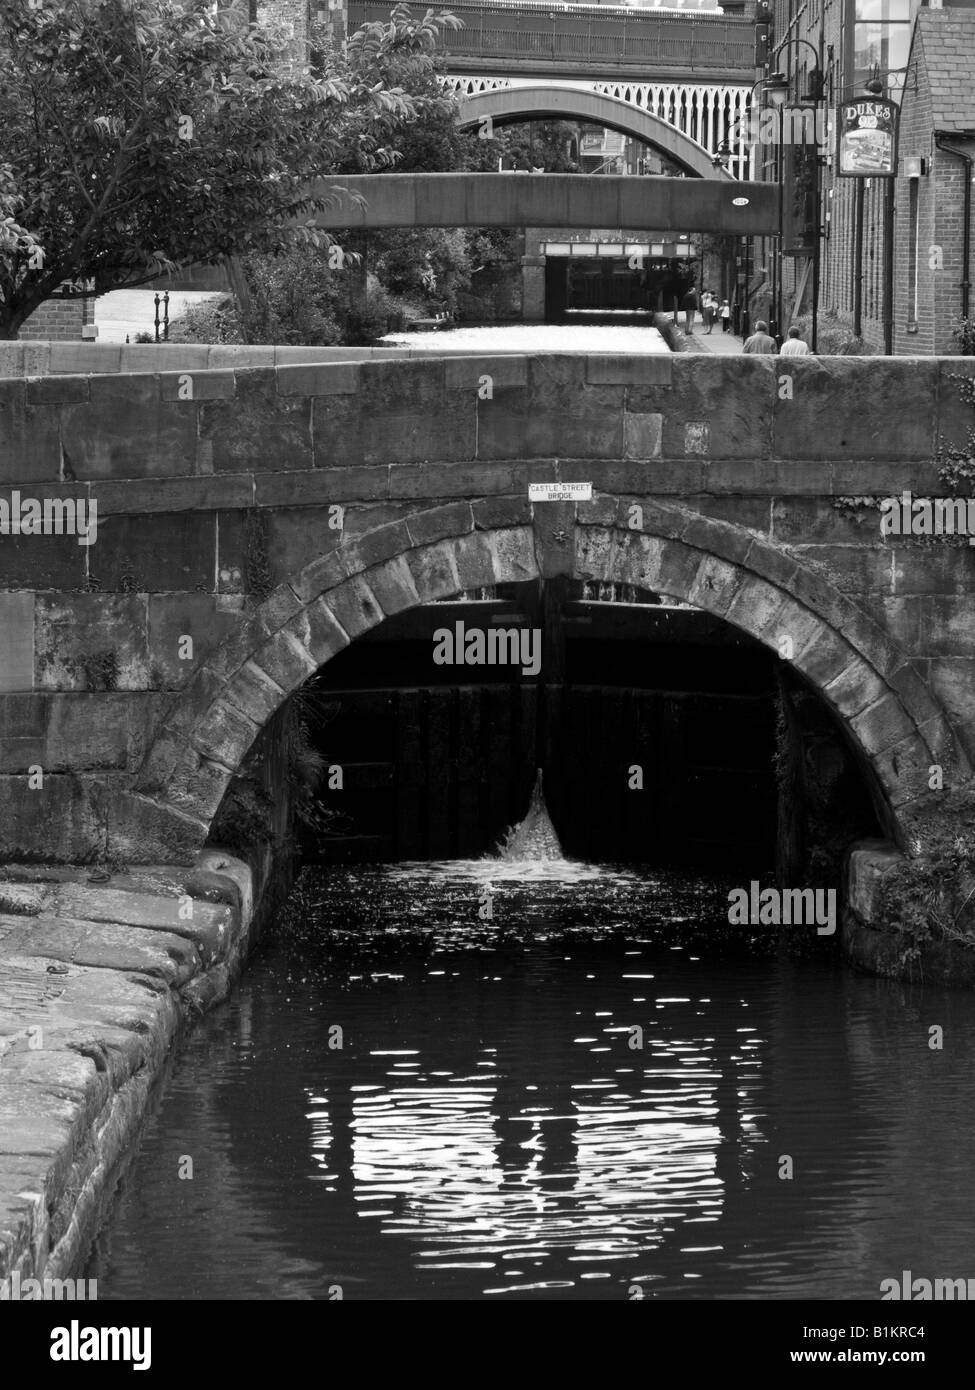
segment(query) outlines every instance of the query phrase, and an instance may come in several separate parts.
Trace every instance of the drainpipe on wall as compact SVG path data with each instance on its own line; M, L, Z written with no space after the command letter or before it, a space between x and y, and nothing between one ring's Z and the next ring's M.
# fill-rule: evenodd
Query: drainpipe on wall
M966 152L945 142L942 133L935 131L935 144L937 148L958 158L964 165L963 241L962 256L961 303L961 313L964 320L969 318L970 285L971 202L972 198L973 158Z

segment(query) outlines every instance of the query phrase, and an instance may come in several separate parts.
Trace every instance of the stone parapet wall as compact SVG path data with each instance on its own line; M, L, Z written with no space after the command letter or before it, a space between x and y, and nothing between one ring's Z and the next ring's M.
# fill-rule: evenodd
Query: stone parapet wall
M975 757L975 547L946 540L881 537L878 511L842 502L853 495L941 494L935 454L940 433L961 440L969 425L950 374L971 369L969 360L854 359L798 360L568 355L295 361L285 349L173 347L181 371L119 373L120 349L99 375L57 374L59 347L49 348L51 374L0 379L0 495L97 501L99 532L90 547L71 536L0 536L0 635L7 658L0 672L0 857L86 860L110 837L133 863L195 855L227 779L263 723L321 662L387 615L471 585L526 580L551 571L632 583L699 604L770 645L791 632L797 663L851 733L898 834L927 790L928 766L941 763L947 780L966 780ZM528 503L530 482L591 481L591 503ZM252 590L258 570L272 593L261 603ZM44 769L43 789L29 786L31 767Z

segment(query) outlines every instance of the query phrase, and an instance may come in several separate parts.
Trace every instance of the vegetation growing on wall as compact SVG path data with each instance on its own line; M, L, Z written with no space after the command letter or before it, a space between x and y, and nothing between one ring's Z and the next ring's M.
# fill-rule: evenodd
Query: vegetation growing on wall
M294 822L320 835L333 831L338 815L321 804L319 793L328 762L312 741L309 728L311 722L322 718L321 700L311 692L299 688L260 732L224 797L211 826L208 842L250 861L269 846L276 852L294 849Z
M913 857L889 871L883 878L879 898L879 917L891 929L906 937L901 961L905 964L920 958L925 942L949 942L975 950L975 789L964 789L940 794L939 799L918 816L915 823L915 837L911 846Z

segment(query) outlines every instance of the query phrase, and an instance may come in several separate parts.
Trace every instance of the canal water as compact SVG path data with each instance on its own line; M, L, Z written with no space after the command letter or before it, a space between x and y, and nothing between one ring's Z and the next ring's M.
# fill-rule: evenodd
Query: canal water
M530 866L481 861L304 871L282 921L269 933L231 999L204 1020L184 1045L87 1271L104 1299L431 1299L878 1299L883 1278L975 1277L975 1108L972 1104L975 1010L970 995L880 980L844 967L833 942L808 929L729 928L725 882L544 861ZM929 1046L933 1026L945 1030L942 1050Z

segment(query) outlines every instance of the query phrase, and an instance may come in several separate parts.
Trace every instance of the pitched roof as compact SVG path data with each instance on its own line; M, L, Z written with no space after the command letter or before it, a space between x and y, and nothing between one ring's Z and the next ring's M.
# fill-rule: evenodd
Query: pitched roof
M936 130L958 131L975 129L975 93L972 76L975 66L975 10L922 8L918 12L912 47L922 49L932 101L932 123Z

